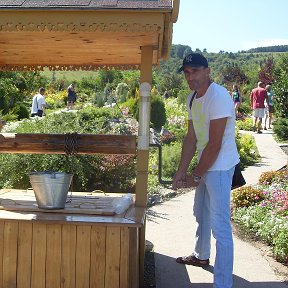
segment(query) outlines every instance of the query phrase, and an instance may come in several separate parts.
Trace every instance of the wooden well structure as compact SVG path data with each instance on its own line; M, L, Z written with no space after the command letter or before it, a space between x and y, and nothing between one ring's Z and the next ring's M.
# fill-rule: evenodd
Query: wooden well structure
M118 135L78 135L78 153L83 154L105 153L110 154L136 154L137 164L135 205L122 215L115 215L108 209L115 194L109 197L76 193L74 197L78 204L61 211L40 211L35 205L34 193L24 190L0 190L0 288L20 287L47 288L85 288L100 287L104 288L123 287L137 288L142 286L143 280L145 237L145 218L147 199L147 188L149 144L150 96L152 73L152 66L159 64L160 59L167 59L170 51L173 24L177 21L180 0L145 0L141 1L119 0L0 0L0 71L38 71L47 68L51 70L88 70L93 71L99 69L140 69L140 113L138 137ZM43 134L4 134L0 135L0 153L65 153L65 135ZM88 199L93 205L80 210L82 204Z

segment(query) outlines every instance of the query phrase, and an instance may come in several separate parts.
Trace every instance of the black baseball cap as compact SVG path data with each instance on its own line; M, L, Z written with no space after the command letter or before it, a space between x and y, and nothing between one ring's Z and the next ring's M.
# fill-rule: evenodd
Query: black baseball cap
M178 72L182 72L183 71L185 66L194 67L203 67L207 68L208 66L208 62L206 58L201 54L197 53L190 53L192 54L188 54L183 60L183 63L181 67L178 70Z

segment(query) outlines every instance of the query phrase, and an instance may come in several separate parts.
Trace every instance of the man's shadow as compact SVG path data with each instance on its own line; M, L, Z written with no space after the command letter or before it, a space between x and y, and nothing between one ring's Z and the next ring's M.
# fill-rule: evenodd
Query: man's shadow
M165 288L213 288L213 283L199 283L193 282L193 275L189 275L187 270L186 265L176 263L175 258L170 257L161 254L155 253L155 271L156 283L163 284L161 279L161 278L165 277L164 284L166 286ZM233 274L233 288L284 288L288 283L280 282L251 282L243 278ZM197 267L197 269L203 269L213 274L214 267L211 265L205 268ZM159 285L160 288L164 288L163 285ZM161 267L158 266L161 265Z

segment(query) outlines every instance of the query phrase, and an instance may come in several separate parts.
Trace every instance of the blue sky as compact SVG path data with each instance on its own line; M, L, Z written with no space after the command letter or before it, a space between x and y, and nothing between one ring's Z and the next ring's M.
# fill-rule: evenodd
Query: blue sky
M189 45L193 51L198 48L202 51L205 47L208 52L218 52L222 50L226 52L236 52L252 48L277 45L288 45L288 0L189 0L180 0L180 8L177 22L173 26L173 33L172 44L178 44Z

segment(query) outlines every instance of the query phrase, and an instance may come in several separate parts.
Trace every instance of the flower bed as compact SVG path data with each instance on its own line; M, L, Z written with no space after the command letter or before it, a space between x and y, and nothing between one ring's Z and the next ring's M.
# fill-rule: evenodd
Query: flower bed
M233 210L232 211L232 218L234 222L239 224L244 230L251 232L271 246L273 254L277 261L281 262L286 265L288 265L288 170L286 169L282 171L270 171L262 174L259 179L259 185L255 186L245 186L235 190L232 195Z

